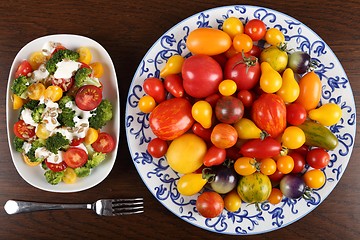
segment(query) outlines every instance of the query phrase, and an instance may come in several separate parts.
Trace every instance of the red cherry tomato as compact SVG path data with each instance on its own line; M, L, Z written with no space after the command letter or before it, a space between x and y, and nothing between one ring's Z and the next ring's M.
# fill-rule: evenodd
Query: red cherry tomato
M27 60L25 60L21 62L17 69L15 73L15 78L18 78L20 76L26 76L33 71L33 70L30 64Z
M158 104L164 101L166 97L165 89L163 83L160 79L153 77L149 77L144 81L143 86L145 93L149 95L155 99L156 103L158 103Z
M180 75L175 74L171 74L167 76L164 81L164 85L166 90L175 97L183 97L184 95L184 91L185 91L183 87L183 81Z
M72 147L68 149L67 150L63 155L63 158L67 166L72 167L70 168L75 168L83 166L87 161L88 159L88 154L83 149L74 147Z
M220 99L221 95L222 94L216 93L214 94L213 94L205 98L205 102L206 101L210 104L212 108L215 108L217 101Z
M258 19L252 19L246 23L244 30L246 34L250 36L253 41L257 41L262 39L265 35L266 31L266 26L264 22Z
M210 128L207 129L201 126L203 125L199 124L201 123L195 122L192 127L192 129L193 133L200 137L205 141L207 142L211 142L211 135L212 129Z
M248 90L253 88L259 81L261 73L261 69L256 57L252 56L247 53L243 56L243 53L239 53L229 59L226 64L224 70L224 75L225 79L230 79L236 82L238 91L243 89Z
M66 161L62 161L58 163L54 163L48 162L45 158L45 163L47 167L51 170L55 172L59 172L65 170L67 167L66 163L64 162Z
M284 176L286 175L282 173L278 170L276 170L274 174L273 172L273 174L268 176L272 182L277 183L281 182L280 181L283 177Z
M302 124L306 119L307 117L307 113L305 109L301 104L297 103L291 103L286 106L286 118L288 123L295 126Z
M292 173L301 173L303 170L305 166L306 161L304 156L297 152L292 152L288 154L288 155L292 157L294 162L294 167L292 171Z
M35 134L35 127L27 124L22 120L20 120L16 122L13 127L13 131L16 136L22 139L27 139L32 138Z
M147 149L150 155L157 158L163 157L167 151L168 147L168 145L166 141L159 138L153 138L149 143L147 147Z
M316 148L309 151L306 157L306 162L312 167L316 169L321 169L327 166L330 161L330 156L328 152L321 148Z
M75 102L78 107L82 110L89 111L95 109L101 103L102 99L102 89L93 85L85 85L78 90L75 97Z
M183 85L186 93L193 97L198 98L204 98L213 94L218 91L218 86L223 79L223 74L222 69L218 62L208 55L194 55L186 59L183 64L182 69Z
M99 133L97 140L91 145L96 152L108 153L114 150L116 145L115 146L115 141L111 135L105 132L100 132L102 133Z
M248 108L252 106L253 103L255 98L255 94L250 90L240 90L237 94L237 98L239 98L242 102L244 106Z
M203 159L203 164L208 167L221 164L225 161L226 157L226 150L215 146L211 146L207 151Z
M84 143L85 138L75 138L71 141L70 146L77 146L81 144L83 141Z
M256 45L253 45L252 49L248 52L248 54L253 56L257 58L259 58L262 51L264 49Z
M206 218L212 218L216 217L220 215L224 208L224 203L223 199L220 194L217 193L212 191L208 191L210 192L204 192L200 194L196 201L196 207L200 215L201 215Z

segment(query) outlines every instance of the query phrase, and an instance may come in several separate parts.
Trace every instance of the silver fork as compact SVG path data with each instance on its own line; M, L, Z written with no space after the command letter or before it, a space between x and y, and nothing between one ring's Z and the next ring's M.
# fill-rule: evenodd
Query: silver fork
M5 211L9 214L14 214L28 212L47 210L52 210L75 209L90 209L96 212L96 214L103 216L113 216L135 214L144 212L143 198L136 198L132 199L100 199L93 203L83 204L68 204L46 203L34 202L13 200L9 200L5 203L4 207Z

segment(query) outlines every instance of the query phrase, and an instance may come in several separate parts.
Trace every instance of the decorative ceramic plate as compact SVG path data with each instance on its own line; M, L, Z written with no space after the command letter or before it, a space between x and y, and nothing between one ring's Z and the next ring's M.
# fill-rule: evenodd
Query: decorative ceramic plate
M136 72L129 90L126 105L126 130L129 148L135 165L139 174L150 191L163 205L181 219L203 229L219 233L238 235L245 235L258 234L282 228L300 219L320 205L331 192L339 181L345 170L352 151L355 138L356 122L355 104L349 81L339 61L327 44L314 32L299 21L285 14L270 9L259 7L238 5L221 7L204 11L189 17L176 25L159 38L146 54L142 60ZM180 195L176 187L179 175L169 167L165 158L153 158L146 150L148 142L155 136L149 127L149 114L145 114L139 111L137 106L140 98L145 94L142 85L145 79L153 76L158 77L160 71L169 57L175 54L179 54L185 57L190 56L185 44L186 39L190 31L202 27L209 27L221 29L224 20L230 17L238 17L245 23L249 20L255 18L263 20L267 27L275 27L281 30L289 47L309 53L311 58L321 63L315 71L321 79L323 85L321 102L334 102L342 108L343 116L339 123L330 127L331 131L338 137L339 145L335 150L330 152L331 160L325 171L327 182L322 188L313 192L311 199L289 199L284 197L282 201L275 206L265 202L260 205L261 211L257 211L254 205L248 205L243 203L240 211L233 213L224 210L220 216L212 219L207 219L199 215L196 209L195 204L198 195L187 197Z
M15 58L11 67L7 89L7 122L8 140L13 162L18 172L24 180L33 186L40 189L52 192L75 192L85 190L98 184L105 179L110 172L114 164L116 158L117 148L111 153L107 154L106 159L98 167L94 168L89 176L82 178L78 178L75 184L66 184L62 182L56 185L52 185L47 182L44 176L44 171L41 166L31 167L27 166L23 160L20 153L16 151L12 143L15 136L12 129L14 124L18 119L19 111L13 111L11 97L12 92L10 89L14 80L15 71L22 60L28 59L31 54L36 51L40 51L45 43L50 41L62 43L66 48L74 50L80 47L88 47L92 54L92 62L98 61L102 63L104 67L104 74L102 77L104 86L103 93L103 97L109 100L113 106L113 119L103 129L104 131L111 132L117 144L118 143L120 130L119 126L120 122L119 96L116 73L113 63L108 53L100 44L93 40L83 36L64 34L60 34L41 37L32 41L24 46L18 53Z

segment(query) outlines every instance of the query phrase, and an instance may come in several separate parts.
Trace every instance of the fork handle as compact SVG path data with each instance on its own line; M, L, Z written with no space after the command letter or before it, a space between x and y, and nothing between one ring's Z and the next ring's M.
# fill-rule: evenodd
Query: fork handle
M5 205L4 207L5 211L9 214L13 214L29 212L37 211L50 210L74 209L91 209L91 204L64 204L46 203L34 202L24 201L12 200L8 200Z

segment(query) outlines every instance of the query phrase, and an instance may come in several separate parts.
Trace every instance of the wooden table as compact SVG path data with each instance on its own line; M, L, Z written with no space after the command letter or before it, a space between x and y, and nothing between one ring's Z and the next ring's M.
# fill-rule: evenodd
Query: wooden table
M90 202L102 197L133 197L142 196L145 200L145 214L120 217L100 217L89 211L51 211L8 216L4 210L0 210L0 239L38 239L59 238L78 239L85 237L92 239L238 239L240 236L221 235L198 228L181 220L164 207L148 190L136 171L127 146L124 126L125 104L127 93L134 73L144 54L161 35L176 23L200 11L223 5L232 5L235 1L177 1L173 0L165 1L156 0L148 1L82 1L78 2L65 0L58 4L48 1L2 1L0 8L0 67L0 105L1 120L0 125L0 205L3 206L8 199L19 199L50 202ZM41 191L31 186L23 180L17 172L12 162L6 136L6 112L5 108L7 80L11 64L17 52L28 42L41 36L57 33L69 33L87 36L97 41L105 47L113 59L118 76L121 99L121 136L117 160L111 173L102 183L91 189L76 193L62 194ZM357 0L342 1L338 0L298 1L292 0L284 1L258 0L256 4L283 12L301 21L322 37L335 53L341 62L351 83L357 107L360 106L360 57L360 20L359 15L360 5ZM356 162L360 159L359 145L356 141L354 149L348 166L339 184L321 205L302 219L284 228L268 233L255 236L244 236L243 239L358 239L360 235L360 185L359 180L360 164ZM238 2L238 4L255 4L250 1Z

